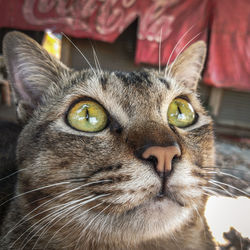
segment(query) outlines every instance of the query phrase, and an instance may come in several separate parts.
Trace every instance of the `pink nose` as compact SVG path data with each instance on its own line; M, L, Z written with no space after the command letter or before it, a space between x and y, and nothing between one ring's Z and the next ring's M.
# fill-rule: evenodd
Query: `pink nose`
M180 156L181 154L180 148L177 146L169 146L165 147L157 146L152 146L148 148L143 152L142 157L146 160L153 156L154 157L157 159L156 171L159 173L166 173L171 171L172 167L172 161L175 156Z

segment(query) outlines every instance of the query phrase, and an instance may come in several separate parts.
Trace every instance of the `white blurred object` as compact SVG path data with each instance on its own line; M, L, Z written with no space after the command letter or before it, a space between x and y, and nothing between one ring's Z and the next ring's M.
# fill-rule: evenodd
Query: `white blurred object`
M226 244L227 242L223 237L223 233L230 231L231 226L236 230L245 238L250 238L250 199L246 197L240 197L236 198L224 197L223 196L219 197L211 196L208 200L206 207L205 214L206 219L212 233L216 241L220 244Z

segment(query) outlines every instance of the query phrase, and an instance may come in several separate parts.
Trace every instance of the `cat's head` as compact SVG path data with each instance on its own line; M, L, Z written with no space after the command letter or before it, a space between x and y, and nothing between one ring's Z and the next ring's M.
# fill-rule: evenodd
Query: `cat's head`
M206 197L203 187L207 185L206 168L213 165L213 140L212 121L202 107L197 97L196 88L204 62L206 47L204 42L197 42L185 50L167 69L167 74L152 70L128 73L120 72L104 72L90 69L79 72L69 69L50 55L35 42L21 33L11 32L4 38L4 54L17 106L17 116L24 126L18 142L17 157L20 170L18 181L18 192L27 194L20 197L28 214L33 209L31 223L39 222L38 227L54 219L47 231L57 230L56 235L64 234L73 239L85 234L99 236L105 241L117 239L138 241L171 234L193 220L204 207ZM73 227L76 235L69 235Z

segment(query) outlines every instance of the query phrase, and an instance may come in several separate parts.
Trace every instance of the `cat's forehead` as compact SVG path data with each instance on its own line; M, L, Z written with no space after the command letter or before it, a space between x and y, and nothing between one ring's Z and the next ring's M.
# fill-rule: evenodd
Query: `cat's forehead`
M191 91L184 86L185 85L181 86L175 83L175 80L170 77L165 77L164 74L158 72L153 70L147 70L128 72L117 71L111 72L97 72L88 70L81 72L73 77L73 82L72 79L70 84L71 92L77 93L84 95L91 95L90 97L102 98L110 96L111 99L115 98L114 99L118 98L120 101L125 100L135 103L138 101L141 105L143 100L147 102L160 97L167 98L171 99L173 95L183 94L187 94ZM69 86L66 87L69 89Z
M134 111L137 112L141 109L150 109L150 107L162 105L162 103L171 101L174 98L179 95L184 95L190 93L190 90L175 83L174 79L168 78L161 74L153 70L144 70L137 72L123 72L119 71L109 72L97 72L89 70L80 72L73 77L69 84L67 83L65 95L70 98L72 96L84 97L85 96L95 99L102 104L108 109L120 106L125 112L129 112L131 115ZM151 105L149 108L149 102Z

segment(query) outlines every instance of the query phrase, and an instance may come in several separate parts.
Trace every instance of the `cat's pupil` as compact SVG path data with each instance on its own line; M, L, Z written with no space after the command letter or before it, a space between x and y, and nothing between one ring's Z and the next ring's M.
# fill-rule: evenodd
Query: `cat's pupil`
M87 107L86 110L86 120L89 121L89 111Z

